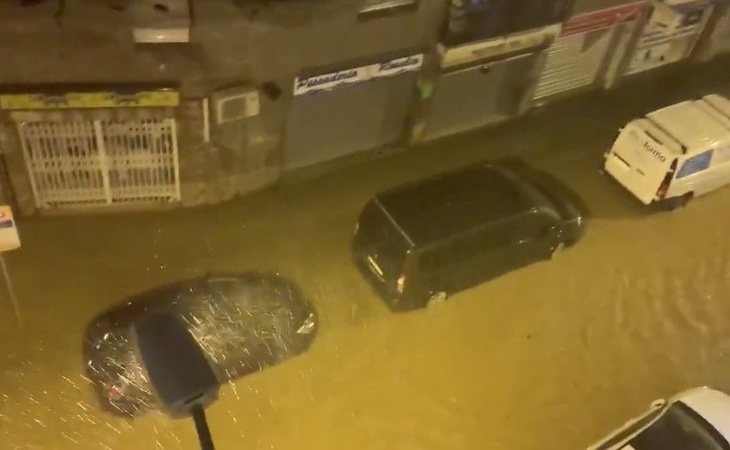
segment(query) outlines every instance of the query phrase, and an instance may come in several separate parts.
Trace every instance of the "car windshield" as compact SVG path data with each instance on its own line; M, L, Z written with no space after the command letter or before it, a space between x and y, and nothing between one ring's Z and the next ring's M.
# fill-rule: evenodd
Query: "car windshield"
M729 449L727 441L719 440L718 432L714 429L695 412L683 403L677 402L670 407L661 417L648 428L631 440L630 444L636 450L725 450Z

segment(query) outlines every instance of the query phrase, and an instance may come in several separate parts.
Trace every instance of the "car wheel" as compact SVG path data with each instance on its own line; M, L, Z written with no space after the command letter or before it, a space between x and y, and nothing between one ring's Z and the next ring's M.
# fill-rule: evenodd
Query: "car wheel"
M429 308L433 307L436 305L444 303L448 297L447 293L443 291L439 291L432 294L431 295L428 300L426 306Z

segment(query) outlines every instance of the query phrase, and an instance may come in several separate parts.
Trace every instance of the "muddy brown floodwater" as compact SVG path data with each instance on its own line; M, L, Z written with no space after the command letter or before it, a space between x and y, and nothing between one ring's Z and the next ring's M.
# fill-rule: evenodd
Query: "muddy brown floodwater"
M25 219L20 222L23 248L6 256L26 321L23 330L15 327L6 297L0 300L0 449L195 449L197 444L191 421L172 421L156 412L130 422L101 412L83 376L81 335L91 317L125 297L158 284L214 271L275 270L297 281L311 297L321 316L321 330L311 349L301 356L222 388L220 400L209 411L210 426L220 449L581 449L643 408L652 400L695 385L711 385L730 391L730 186L694 201L683 211L650 214L599 171L601 156L622 123L641 113L685 98L711 92L730 93L729 59L710 65L676 69L625 83L619 91L572 99L536 112L516 122L339 169L321 177L291 183L223 205L162 213ZM409 314L391 314L351 264L348 245L359 209L374 191L472 161L514 154L564 180L592 209L586 238L554 261L536 264L452 297L446 304Z

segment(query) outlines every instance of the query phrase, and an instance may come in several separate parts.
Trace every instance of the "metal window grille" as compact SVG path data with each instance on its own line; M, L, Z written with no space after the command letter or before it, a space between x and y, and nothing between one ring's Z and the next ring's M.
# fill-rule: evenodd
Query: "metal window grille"
M179 169L175 119L162 119L22 122L18 126L25 159L36 203L38 208L96 206L137 203L169 202L180 200Z

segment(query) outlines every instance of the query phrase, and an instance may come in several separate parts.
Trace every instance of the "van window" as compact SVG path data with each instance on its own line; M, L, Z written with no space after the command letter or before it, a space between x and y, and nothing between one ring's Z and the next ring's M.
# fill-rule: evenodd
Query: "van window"
M386 279L393 280L400 276L409 247L405 238L376 203L372 202L365 207L359 221L358 240L363 243L368 255L374 257L383 274Z
M707 169L709 167L712 157L713 150L710 150L695 156L685 161L677 176L677 179L685 177Z
M529 241L543 237L551 231L551 227L555 224L548 217L545 212L539 212L535 213L531 213L520 217L516 223L512 224L511 233L511 238L513 242L518 242Z
M445 242L430 250L426 251L421 259L421 268L427 271L437 270L450 264L461 261L477 257L498 247L511 243L511 228L500 224L497 225L479 229L475 232L471 232Z

